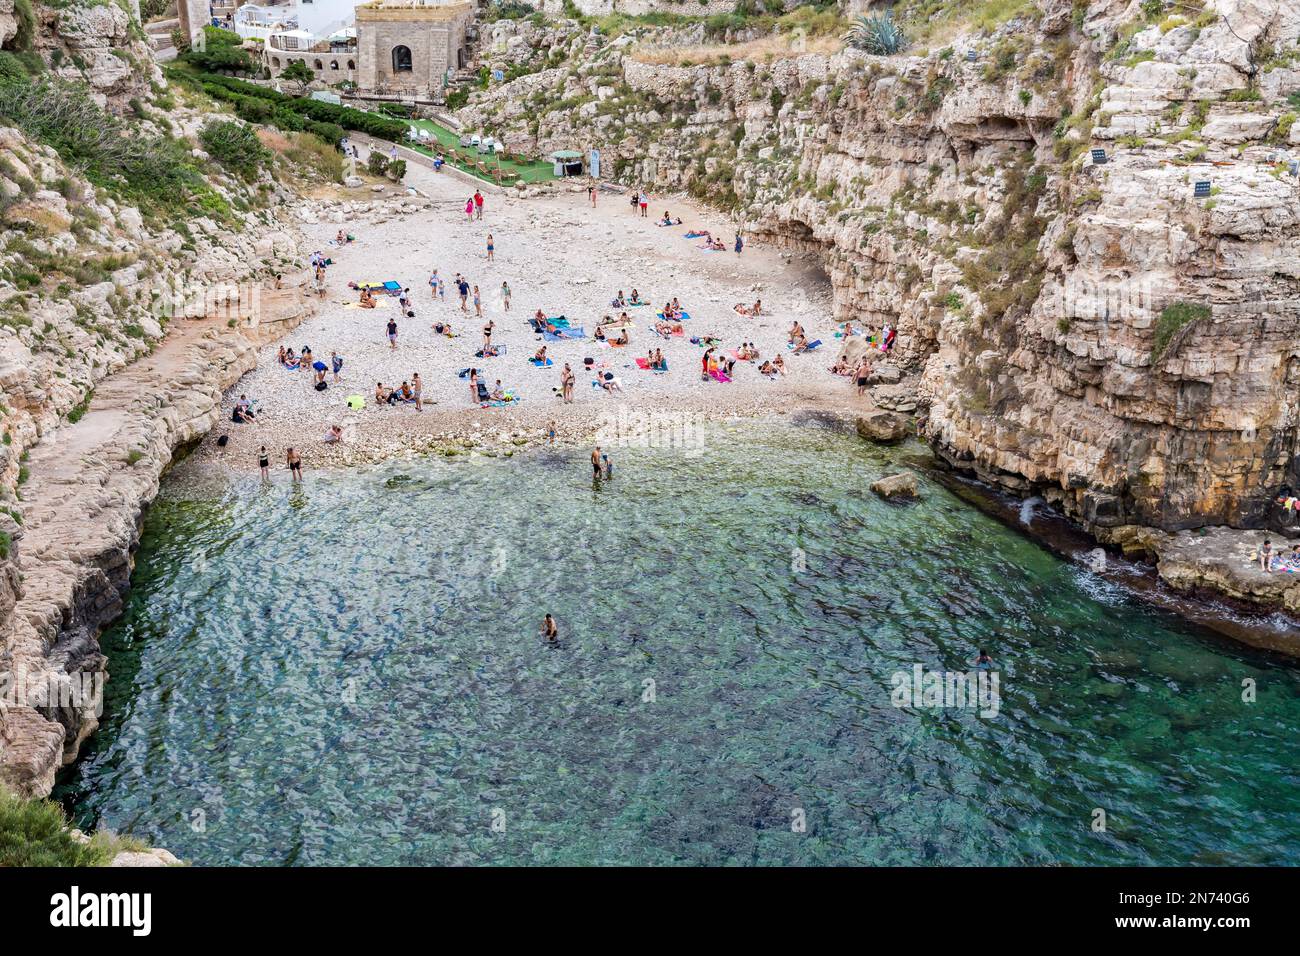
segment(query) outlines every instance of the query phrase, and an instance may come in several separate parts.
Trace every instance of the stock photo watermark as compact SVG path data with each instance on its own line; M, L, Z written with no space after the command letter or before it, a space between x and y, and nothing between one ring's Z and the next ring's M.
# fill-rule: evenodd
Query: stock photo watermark
M997 717L1001 709L1000 676L998 671L979 667L966 671L928 670L920 663L915 663L910 671L898 671L891 675L891 703L895 708L924 709L965 709L974 711L982 718L991 719Z

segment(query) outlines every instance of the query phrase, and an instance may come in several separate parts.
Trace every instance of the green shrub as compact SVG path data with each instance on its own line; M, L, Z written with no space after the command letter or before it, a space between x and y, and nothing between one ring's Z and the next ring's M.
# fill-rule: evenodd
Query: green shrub
M239 121L214 120L207 123L198 136L204 148L215 161L246 180L253 180L270 159L270 151L264 147L251 127Z
M395 182L401 182L406 174L407 166L406 161L401 159L397 159L389 162L386 172L387 177Z
M236 105L250 97L270 102L274 107L273 120L279 125L277 119L284 112L293 113L319 123L331 124L346 130L354 130L385 140L398 141L406 136L409 127L406 123L352 108L307 98L290 96L240 79L204 73L197 76L174 70L171 75L179 81L198 85L202 91L213 98Z
M1163 356L1177 334L1192 324L1210 318L1211 310L1207 305L1178 301L1162 310L1156 321L1151 360L1154 364Z
M367 165L368 170L372 175L379 176L384 175L389 165L389 158L376 150L372 150L368 158Z
M16 0L13 11L17 21L17 29L12 41L14 49L21 50L31 50L36 33L37 25L34 9L30 0Z
M907 45L907 39L902 29L893 19L891 12L887 10L882 14L857 17L844 37L845 41L853 47L875 55L892 55L901 52Z
M205 71L228 70L245 73L253 73L258 67L257 63L242 47L243 40L237 33L210 26L204 26L204 50L198 50L191 47L187 49L179 56L180 60Z
M56 803L43 800L21 800L0 787L0 867L60 867L101 866L109 861L103 845L84 845L74 840L67 828L67 822L62 810Z
M21 59L13 53L6 51L0 51L0 83L25 83L29 81L29 74Z
M0 84L0 115L25 131L31 137L54 148L66 163L80 168L92 183L145 206L180 206L209 188L190 163L185 145L168 137L143 134L128 122L107 112L92 101L84 87L58 80L43 80L29 84Z

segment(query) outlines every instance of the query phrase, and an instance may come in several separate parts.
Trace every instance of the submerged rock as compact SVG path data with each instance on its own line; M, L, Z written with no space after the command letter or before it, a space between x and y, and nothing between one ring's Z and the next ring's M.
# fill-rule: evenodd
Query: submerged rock
M908 421L905 416L893 412L877 410L857 418L856 424L857 434L866 440L883 444L892 444L902 441L909 433Z
M916 474L909 471L900 473L879 479L870 486L871 490L883 498L890 499L907 497L912 498L918 497L918 480Z

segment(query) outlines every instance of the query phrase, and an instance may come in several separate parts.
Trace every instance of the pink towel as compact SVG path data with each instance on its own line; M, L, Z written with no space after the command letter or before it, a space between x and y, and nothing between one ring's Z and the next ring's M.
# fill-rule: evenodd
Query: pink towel
M719 382L724 383L730 382L731 380L724 372L716 370L710 373L714 379Z

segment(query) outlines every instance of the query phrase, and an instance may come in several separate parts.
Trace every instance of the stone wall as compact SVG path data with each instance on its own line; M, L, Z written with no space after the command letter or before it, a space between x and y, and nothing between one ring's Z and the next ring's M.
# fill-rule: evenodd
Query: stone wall
M411 9L357 8L358 70L356 81L361 90L369 92L428 92L442 89L447 71L463 66L466 30L473 16L473 8L468 3L454 6ZM410 50L411 70L398 72L395 68L394 50L403 46Z

